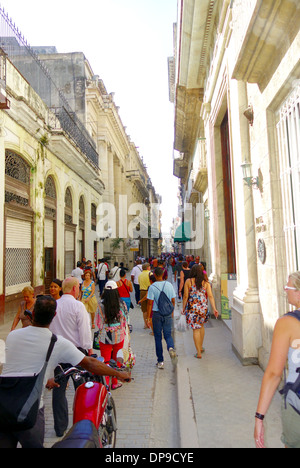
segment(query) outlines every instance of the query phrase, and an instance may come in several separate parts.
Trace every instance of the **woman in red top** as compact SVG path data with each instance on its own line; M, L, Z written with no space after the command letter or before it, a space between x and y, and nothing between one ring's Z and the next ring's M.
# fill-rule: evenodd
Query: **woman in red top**
M133 287L131 281L127 280L126 277L126 272L123 268L120 271L120 281L117 282L119 293L121 300L125 302L126 305L129 313L130 310L131 300L130 293L133 292Z

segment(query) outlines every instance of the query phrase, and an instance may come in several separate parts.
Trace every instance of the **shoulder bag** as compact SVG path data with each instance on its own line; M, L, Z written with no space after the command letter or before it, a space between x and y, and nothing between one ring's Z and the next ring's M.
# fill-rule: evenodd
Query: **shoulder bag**
M30 429L35 425L37 418L41 398L43 391L43 384L46 371L50 357L57 339L56 335L52 334L51 341L47 353L46 360L40 373L27 377L23 376L10 377L0 376L0 432L17 432Z

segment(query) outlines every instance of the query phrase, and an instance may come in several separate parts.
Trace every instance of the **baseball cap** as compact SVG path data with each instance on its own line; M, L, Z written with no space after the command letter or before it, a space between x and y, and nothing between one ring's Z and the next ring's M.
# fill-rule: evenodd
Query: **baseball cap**
M118 289L118 287L115 281L110 280L110 281L107 282L105 286L105 289L112 290Z

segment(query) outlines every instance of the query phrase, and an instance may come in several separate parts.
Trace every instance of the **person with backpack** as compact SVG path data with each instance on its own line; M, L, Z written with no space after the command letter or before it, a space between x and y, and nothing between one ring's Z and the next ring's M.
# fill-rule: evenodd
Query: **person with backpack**
M173 314L175 306L175 302L176 294L171 283L163 280L164 269L158 267L154 271L156 282L149 287L147 296L148 300L147 308L148 316L148 323L151 319L151 314L153 311L152 320L153 330L155 341L155 346L157 358L157 366L159 370L164 368L163 348L162 343L162 333L166 342L168 351L170 355L173 364L177 364L177 355L174 346L174 341L172 336Z
M268 365L263 378L258 405L255 416L255 426L254 435L255 443L257 448L265 448L264 425L264 419L277 389L279 385L288 359L288 367L289 371L284 388L279 392L283 395L282 412L282 424L283 432L281 441L285 444L286 448L300 448L300 271L290 274L287 284L284 289L287 295L288 303L298 309L284 315L284 316L278 319L274 330L270 357Z

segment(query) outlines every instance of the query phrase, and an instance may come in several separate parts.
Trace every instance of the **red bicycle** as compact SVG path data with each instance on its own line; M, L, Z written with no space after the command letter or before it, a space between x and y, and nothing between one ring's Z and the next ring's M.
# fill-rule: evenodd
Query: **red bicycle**
M111 393L112 377L99 376L94 375L79 367L71 367L55 377L55 381L59 383L59 380L64 376L71 376L78 387L75 393L73 408L73 426L62 440L54 444L53 448L114 448L116 444L117 425L116 410L115 404ZM118 367L116 361L110 361L110 367ZM99 358L103 363L103 358Z

